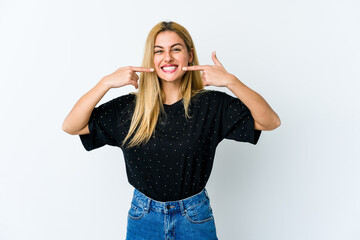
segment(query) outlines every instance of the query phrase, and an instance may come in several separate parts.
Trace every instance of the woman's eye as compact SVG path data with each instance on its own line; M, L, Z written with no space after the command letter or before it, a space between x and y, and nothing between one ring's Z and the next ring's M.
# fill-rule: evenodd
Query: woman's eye
M164 51L160 50L158 50L154 52L155 54L157 53L161 53ZM174 48L176 49L173 49L173 51L180 51L182 50L178 48Z

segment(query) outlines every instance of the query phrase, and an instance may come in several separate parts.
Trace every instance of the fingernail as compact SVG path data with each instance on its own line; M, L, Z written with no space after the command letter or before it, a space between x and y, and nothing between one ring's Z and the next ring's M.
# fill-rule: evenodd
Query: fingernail
M186 71L188 69L185 67L183 67L183 70Z
M214 51L214 55L216 55L216 51Z
M153 72L154 70L154 68L149 68L151 69L149 70Z

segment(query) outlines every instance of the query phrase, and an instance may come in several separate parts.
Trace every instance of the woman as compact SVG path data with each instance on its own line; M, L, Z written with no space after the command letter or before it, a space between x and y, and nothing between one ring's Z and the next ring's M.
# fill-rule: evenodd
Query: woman
M212 57L214 65L199 66L196 51L191 36L185 28L174 22L159 22L150 32L146 41L145 50L142 67L123 67L102 78L96 86L79 99L63 123L63 131L73 135L79 135L85 149L89 151L107 144L120 147L123 151L129 183L135 188L128 215L126 239L217 239L214 218L205 186L210 176L216 147L224 138L256 144L260 136L262 130L272 130L280 126L280 119L263 98L245 85L233 75L227 72L213 52ZM96 105L109 89L132 84L139 91L118 97L95 108ZM233 97L221 91L205 90L204 86L228 87L237 97ZM140 72L140 78L135 72Z

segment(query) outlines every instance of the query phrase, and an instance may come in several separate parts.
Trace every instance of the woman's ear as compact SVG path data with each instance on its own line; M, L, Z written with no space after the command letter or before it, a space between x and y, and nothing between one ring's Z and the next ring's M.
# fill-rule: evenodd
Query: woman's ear
M189 63L193 62L193 48L191 48L191 51L189 53Z

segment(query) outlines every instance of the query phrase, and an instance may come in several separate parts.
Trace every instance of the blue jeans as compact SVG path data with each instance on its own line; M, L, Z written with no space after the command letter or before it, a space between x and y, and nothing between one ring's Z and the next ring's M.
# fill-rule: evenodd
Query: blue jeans
M207 240L217 240L215 224L209 197L205 188L201 192L185 199L174 201L162 202L151 199L136 189L134 191L130 208L128 212L126 240Z

